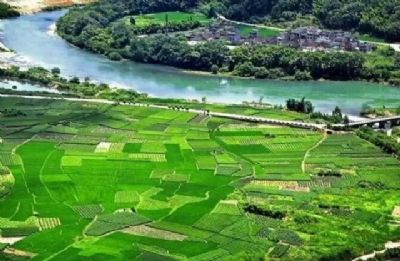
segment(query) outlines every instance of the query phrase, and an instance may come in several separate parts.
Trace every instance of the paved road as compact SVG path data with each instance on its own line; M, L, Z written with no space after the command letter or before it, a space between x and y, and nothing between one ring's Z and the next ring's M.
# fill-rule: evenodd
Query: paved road
M297 121L293 121L274 119L264 117L236 114L217 112L208 111L195 109L181 109L184 111L199 114L207 114L211 116L236 120L251 122L261 123L294 127L312 129L323 130L327 129L327 125L325 124L308 123ZM14 95L0 94L0 97L15 97L31 99L43 99L64 100L69 101L84 102L106 104L117 104L116 102L108 100L102 99L69 98L65 97L32 96ZM334 124L333 127L340 128L348 126L353 127L360 126L368 124L391 121L394 120L400 120L400 114L399 116L359 121L351 123L347 125L343 124ZM170 106L164 105L149 104L139 103L125 103L126 106L145 107L161 109L167 110L171 110Z
M377 45L388 46L392 47L396 52L400 52L400 43L387 43L383 42L367 41L362 41L365 42Z
M217 117L237 120L244 121L261 123L279 125L297 127L301 128L316 129L322 130L326 128L325 124L306 123L297 121L291 121L252 116L236 114L225 113L217 112L209 112L202 110L192 109L184 110L185 111L198 114L207 114L211 116ZM36 96L11 95L5 94L0 94L0 97L15 97L31 99L40 99L61 100L81 102L97 103L102 104L116 104L116 102L108 100L102 99L93 99L58 97ZM161 109L171 110L171 108L165 105L146 104L140 103L125 103L124 105L128 106L145 107Z
M261 28L270 29L278 31L285 31L285 29L280 28L276 27L272 27L258 24L251 24L249 23L232 20L229 19L224 16L217 14L217 17L222 20L224 21L238 25L251 26L249 27Z

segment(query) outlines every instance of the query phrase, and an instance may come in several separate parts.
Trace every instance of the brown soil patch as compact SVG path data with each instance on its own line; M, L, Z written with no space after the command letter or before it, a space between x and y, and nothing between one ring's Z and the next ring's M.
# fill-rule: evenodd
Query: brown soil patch
M396 217L400 217L400 206L395 206L395 207L392 213L392 216Z
M26 257L31 258L35 256L36 254L29 252L20 250L13 248L7 247L4 251L5 254L7 254L15 256Z
M277 187L281 190L286 190L302 192L308 192L310 191L309 187L301 186L299 185L297 181L279 181L261 180L254 180L250 183L256 185L261 185L271 187Z
M152 238L162 239L169 240L181 241L186 240L187 236L180 234L164 230L162 230L146 226L147 225L140 225L138 226L134 226L123 229L122 232L135 235L144 236Z
M92 0L43 0L44 5L47 6L58 6L56 7L70 6L76 4L83 4L88 3L94 1Z

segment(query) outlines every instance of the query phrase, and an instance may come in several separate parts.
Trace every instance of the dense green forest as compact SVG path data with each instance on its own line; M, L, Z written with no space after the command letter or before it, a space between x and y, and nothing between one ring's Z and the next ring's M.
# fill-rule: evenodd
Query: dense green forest
M11 17L19 16L19 12L14 9L14 8L7 4L2 2L0 2L0 19Z
M354 30L384 38L389 41L400 41L400 0L223 0L221 1L209 1L209 6L215 10L224 14L231 19L257 22L261 22L266 20L275 21L287 21L294 20L300 15L304 16L307 15L316 17L318 22L323 26L330 29L335 29Z
M162 35L143 37L138 37L138 34L160 30L160 25L150 25L144 28L138 28L132 18L130 23L124 18L146 13L170 11L189 11L199 6L198 1L186 1L138 0L120 1L103 0L97 3L81 8L74 8L58 21L58 32L63 38L77 46L105 55L114 60L129 59L137 62L152 63L172 66L185 69L236 75L243 77L248 77L276 79L280 78L298 80L324 79L341 80L356 80L361 79L375 81L385 81L396 85L400 83L400 58L387 48L368 56L355 52L306 52L288 47L259 45L249 46L243 46L233 49L228 49L223 41L211 41L195 45L190 45L185 38L178 35ZM189 28L199 26L194 23L181 22L167 25L171 31L175 31L179 28ZM236 16L228 8L225 12L236 18L246 18ZM208 3L208 8L213 9L214 4ZM205 8L202 1L200 10ZM253 5L252 10L259 10ZM244 0L243 5L248 4Z

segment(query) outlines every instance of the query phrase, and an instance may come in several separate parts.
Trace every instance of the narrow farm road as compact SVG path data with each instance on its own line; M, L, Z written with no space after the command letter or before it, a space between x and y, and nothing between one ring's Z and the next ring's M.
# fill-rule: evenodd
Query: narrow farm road
M285 31L285 29L280 28L276 27L266 26L267 25L254 24L243 22L232 20L229 19L224 16L217 14L217 17L221 20L238 25L251 26L249 27L261 28L270 29L278 31Z
M302 173L305 174L306 168L306 160L312 150L316 149L319 146L326 140L327 136L328 136L326 132L324 132L323 137L313 146L307 150L305 154L303 159L301 169L302 167Z
M269 124L302 128L311 129L323 130L326 128L326 124L307 123L298 121L281 120L262 117L258 117L246 115L226 113L216 112L194 109L183 109L183 111L199 114L205 114L216 117L250 122ZM117 104L116 102L108 100L102 99L95 99L73 98L60 97L38 96L27 96L11 94L0 94L0 97L11 97L31 99L63 100L68 101L86 102L90 103L111 104ZM171 110L171 107L166 105L147 104L141 103L124 103L125 106L142 107L161 109L167 110Z

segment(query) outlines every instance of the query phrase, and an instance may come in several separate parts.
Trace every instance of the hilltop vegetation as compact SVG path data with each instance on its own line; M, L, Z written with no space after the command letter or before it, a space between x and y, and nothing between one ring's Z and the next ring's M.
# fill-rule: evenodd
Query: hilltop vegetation
M392 215L393 209L400 204L400 162L371 144L352 134L325 136L317 131L277 126L252 124L174 110L95 103L13 98L0 98L0 112L12 108L21 113L6 115L0 114L0 170L0 186L0 196L0 232L3 237L23 236L22 240L11 246L0 245L0 259L16 259L6 250L17 249L14 253L23 257L35 256L36 260L90 259L103 260L260 260L265 257L283 260L350 260L354 257L383 247L384 241L399 240L399 217Z

